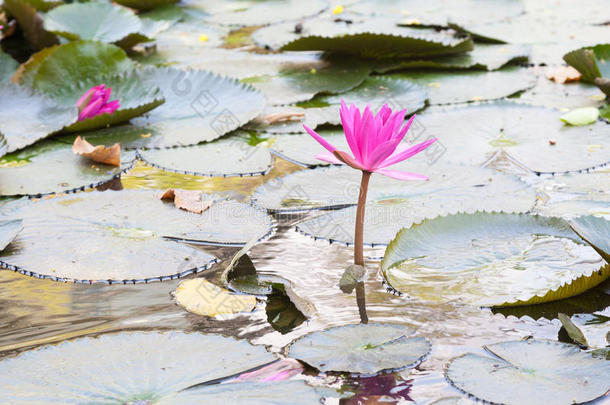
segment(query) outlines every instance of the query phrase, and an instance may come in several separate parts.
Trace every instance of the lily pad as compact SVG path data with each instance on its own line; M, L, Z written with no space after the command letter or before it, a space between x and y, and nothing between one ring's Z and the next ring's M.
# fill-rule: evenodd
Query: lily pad
M125 332L116 334L108 334L95 338L87 337L30 350L16 357L4 359L0 364L0 368L7 377L3 379L0 400L16 404L37 403L48 404L73 402L77 397L80 402L94 402L105 401L124 403L194 404L204 402L216 403L238 398L241 403L257 405L265 403L280 404L287 396L296 394L295 399L298 403L315 403L322 394L300 381L291 381L260 383L241 383L201 384L233 376L262 366L277 359L274 355L266 351L263 346L254 346L245 341L213 334L174 332ZM81 360L95 355L104 352L103 358L93 364ZM47 384L41 385L35 378L35 373L45 373Z
M579 171L604 165L609 162L608 151L610 147L610 126L601 121L586 127L573 127L567 126L559 120L561 113L555 110L502 101L498 102L447 109L430 109L418 116L419 125L423 128L426 137L437 137L448 152L441 157L440 161L477 165L481 165L495 158L506 158L527 169L536 173L562 173ZM464 148L464 140L467 136L469 148ZM456 127L455 122L461 123Z
M221 314L231 314L239 312L250 312L256 307L256 299L253 295L237 294L221 288L202 278L196 278L182 281L172 294L177 303L183 307L188 311L199 315L210 316L215 316Z
M456 36L454 30L439 31L396 26L393 19L378 17L363 17L335 19L331 17L321 17L303 22L301 31L296 34L294 23L279 24L263 28L255 32L252 36L253 40L260 45L271 49L289 51L319 50L344 54L350 54L368 58L388 58L392 57L413 58L429 57L462 53L473 49L473 44L470 38Z
M531 405L543 403L562 405L588 402L605 395L610 388L610 383L607 377L610 372L610 362L603 359L595 359L589 354L581 351L575 346L554 341L531 340L504 342L485 346L486 350L496 358L469 353L455 359L450 363L446 371L446 375L450 382L459 389L481 400L510 405Z
M7 54L0 51L0 83L5 83L9 82L11 77L15 72L19 66L19 63Z
M388 243L401 226L408 226L423 219L462 211L493 210L512 212L525 212L532 208L536 199L534 190L514 176L498 173L488 169L439 164L428 166L426 161L414 161L396 168L425 174L430 177L431 181L412 181L407 183L382 176L373 176L369 189L366 223L367 219L376 225L368 227L365 236L372 243ZM360 172L343 166L297 172L269 182L256 189L252 196L252 202L269 210L279 212L302 211L313 209L339 208L356 204L360 186ZM351 242L353 226L351 227L353 208L324 215L299 225L301 231L320 237L328 237L336 241ZM342 228L346 231L332 237L333 232ZM320 227L326 221L327 227Z
M117 3L130 8L142 11L150 10L165 6L171 4L176 3L180 0L118 0Z
M96 163L74 154L71 149L71 145L53 140L46 140L29 147L0 158L0 195L4 196L27 195L41 195L82 190L97 186L119 176L131 167L135 158L135 152L121 152L121 167L114 167L109 165Z
M4 220L0 221L0 252L6 248L15 238L23 228L22 224L22 220L18 219L13 220Z
M57 44L58 40L55 35L47 31L43 27L43 20L37 11L28 1L22 0L4 0L2 5L3 9L9 12L17 21L24 34L25 37L35 50L40 50Z
M582 75L582 80L587 82L594 83L596 78L610 78L610 44L602 44L592 47L581 48L566 54L563 58L567 63L579 71Z
M131 34L137 33L142 27L140 20L130 9L109 3L93 1L91 2L66 4L55 8L46 14L44 24L46 30L71 40L84 39L112 43L120 40Z
M573 230L584 240L588 243L610 264L610 221L600 217L592 216L582 216L577 218L573 218L569 223Z
M272 158L267 147L261 144L252 147L242 136L246 134L238 134L209 143L177 148L144 150L139 152L140 158L148 164L165 170L185 174L215 177L226 177L264 175L270 171L272 164Z
M501 68L508 64L527 61L530 52L529 46L517 44L491 44L477 43L473 50L462 54L437 57L432 58L409 60L389 63L380 67L376 68L376 71L384 73L389 71L405 69L468 69L494 71Z
M76 121L78 114L76 105L70 106L59 105L52 99L28 88L11 83L0 84L0 132L4 137L8 145L7 151L12 152L23 148L62 129Z
M146 129L152 136L146 140L146 147L186 146L211 141L242 126L255 117L263 110L265 103L264 96L249 85L242 84L233 79L225 78L206 71L186 71L170 68L149 69L144 72L142 77L146 87L159 86L165 98L165 103L146 116L133 119L132 123Z
M558 218L497 213L476 213L471 215L461 214L427 220L408 229L401 230L387 248L382 264L382 270L389 284L397 290L427 301L458 301L481 306L502 306L525 305L552 301L576 295L602 282L610 276L610 268L594 250L577 239L566 222Z
M586 348L593 349L603 349L609 346L610 342L610 317L606 316L601 313L595 313L591 314L577 314L571 317L564 314L558 314L563 327L571 340Z
M312 0L307 2L303 2L298 0L290 0L286 1L274 0L259 2L255 1L237 2L231 3L201 0L192 0L186 2L187 6L201 8L211 13L205 20L211 23L223 25L242 26L258 26L288 21L292 21L318 14L328 7L327 3L322 0Z
M35 202L13 213L10 218L23 218L24 228L10 249L4 252L0 257L3 267L34 276L61 280L114 281L155 281L183 276L206 269L216 261L214 257L202 250L182 242L228 245L240 245L248 241L250 237L271 231L271 220L262 212L245 204L229 200L217 200L212 206L201 214L194 214L175 208L173 203L159 200L159 192L152 190L132 190L84 193ZM215 196L203 196L203 200L213 200Z
M326 58L322 64L316 63L314 67L305 66L284 68L276 75L251 76L240 81L249 83L264 94L271 105L285 105L309 100L318 93L329 93L334 94L343 93L361 84L371 71L370 66L357 59L341 57L343 58Z
M534 86L537 78L525 69L514 68L493 72L466 71L462 72L445 72L423 71L394 74L388 77L409 80L425 88L428 94L430 104L451 104L487 100L492 100L507 97Z
M275 134L270 136L270 146L272 153L282 158L291 162L305 167L328 166L329 163L313 158L315 155L324 151L320 144L313 139L309 134ZM341 150L348 150L348 145L343 131L337 130L319 130L317 132L332 144Z
M293 342L288 348L288 353L291 357L301 360L323 372L346 372L363 375L372 375L387 371L401 370L414 367L421 362L431 349L430 343L424 337L408 337L414 332L403 326L391 324L371 323L333 327L329 329L311 333Z

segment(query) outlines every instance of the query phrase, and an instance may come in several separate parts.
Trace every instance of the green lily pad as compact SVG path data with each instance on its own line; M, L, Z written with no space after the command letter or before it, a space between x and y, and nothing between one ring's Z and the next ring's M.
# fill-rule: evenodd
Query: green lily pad
M23 229L22 220L18 219L12 220L4 220L0 221L0 252L6 248L15 238L21 231Z
M596 78L610 78L610 44L601 44L591 47L581 48L566 54L563 58L567 63L579 71L582 75L582 80L589 82L594 83Z
M404 182L379 175L374 175L369 186L367 217L376 224L368 229L368 234L372 237L371 243L388 243L400 227L429 218L463 211L492 210L512 212L525 212L532 208L536 199L534 190L514 176L495 172L489 169L438 164L430 166L424 161L414 160L407 165L395 165L393 169L426 174L432 180ZM254 203L274 212L303 211L313 209L338 208L356 204L359 192L361 172L345 166L297 172L271 181L257 188L251 197ZM299 229L307 233L316 230L312 235L321 236L320 232L333 232L334 224L342 224L337 230L344 227L348 234L352 234L353 226L348 225L353 219L350 210L333 212L317 219L320 226L326 219L328 227L321 227L314 224L305 228L307 222L299 224ZM347 240L343 234L338 239L337 235L331 239L350 243L352 235ZM373 236L377 227L379 233ZM391 230L387 226L398 227Z
M224 25L245 26L256 26L272 24L287 21L297 20L318 14L328 7L327 2L320 0L316 0L305 2L297 0L280 1L282 0L236 2L231 3L205 0L192 0L186 2L187 6L201 8L211 14L205 18L205 21L216 24Z
M47 31L43 27L43 20L35 8L27 0L4 0L2 5L3 9L9 12L17 21L24 34L25 37L35 50L40 50L58 43L58 40L55 35Z
M240 83L233 79L225 78L206 71L186 71L170 68L149 69L144 70L142 78L146 86L159 86L165 98L165 103L144 117L139 117L131 121L135 125L146 128L151 135L146 142L147 147L187 146L211 141L242 126L255 117L263 110L265 103L264 96L250 86Z
M314 158L314 155L325 151L321 145L308 134L280 134L276 135L270 135L270 146L272 153L282 158L291 162L306 167L327 166L330 164ZM340 150L348 150L348 145L343 131L337 130L321 130L317 132L329 142Z
M408 337L414 332L403 326L391 324L372 323L341 326L311 333L298 339L288 347L288 355L305 362L323 372L347 372L355 374L372 375L386 371L400 370L415 367L430 352L431 344L424 337Z
M418 122L427 137L437 137L448 152L441 157L440 161L477 165L481 165L496 159L505 159L536 173L562 173L579 171L608 164L608 150L610 150L610 126L603 122L599 122L587 127L573 127L567 126L559 120L561 113L555 110L501 101L497 102L449 109L430 109L418 116ZM467 136L469 148L464 148L464 140Z
M303 22L301 32L296 34L294 23L279 24L263 28L255 32L252 36L253 40L261 46L276 50L292 51L319 50L345 54L350 54L368 58L392 57L413 58L429 57L462 53L473 49L472 39L457 37L452 30L439 31L396 26L393 19L378 17L372 17L362 18L357 16L353 18L347 17L336 20L332 17L321 17Z
M142 11L150 10L162 7L166 5L177 3L180 0L119 0L115 2L117 3L130 8Z
M188 311L199 315L211 317L222 314L231 314L241 312L250 312L256 307L256 297L250 295L233 293L218 286L202 278L183 280L172 294L177 304L183 307Z
M409 80L425 88L428 94L430 104L450 104L486 100L492 100L507 97L532 87L536 82L536 77L524 69L515 68L492 72L465 71L461 72L445 72L423 71L394 74L388 77Z
M5 83L9 82L11 78L19 66L19 63L15 60L9 55L0 51L0 83Z
M468 69L494 71L501 68L508 64L527 61L530 51L528 46L516 44L491 44L477 43L473 50L469 52L456 55L443 56L439 57L403 61L390 63L386 66L377 68L376 71L383 73L394 70L409 69Z
M509 405L531 405L543 403L562 405L588 402L605 395L610 388L610 383L607 377L610 372L610 362L593 358L590 354L580 351L578 347L557 342L537 340L527 340L496 343L484 347L493 357L469 353L455 359L450 363L446 371L446 375L450 382L459 389L481 400Z
M571 317L561 313L559 318L570 339L582 346L592 349L603 349L609 346L610 342L610 317L606 316L601 313L595 313L591 314L577 314Z
M573 218L569 223L573 230L584 240L588 243L610 264L610 221L600 217L592 216L582 216L577 218Z
M264 175L271 169L272 158L267 147L263 145L250 146L247 141L238 135L233 136L212 142L192 146L176 148L143 150L139 152L140 158L149 165L168 171L193 175L215 177L219 176L226 177Z
M0 84L0 131L8 144L7 151L12 152L23 148L60 130L65 126L69 126L76 121L78 114L76 105L70 106L59 105L52 99L28 88L11 83Z
M176 208L173 203L160 200L158 190L130 190L83 193L36 202L17 210L8 219L23 218L24 228L10 249L5 251L0 257L3 267L37 277L66 280L109 281L150 281L174 278L206 269L216 261L214 257L202 250L183 242L240 246L253 236L271 232L271 219L262 212L245 204L204 195L201 200L216 200L212 206L201 214L195 214Z
M576 343L582 346L587 347L588 343L584 335L580 329L571 321L570 317L562 313L559 313L558 317L563 327L566 331L570 338Z
M329 93L334 94L343 93L361 84L369 74L371 69L368 65L356 59L344 58L327 58L324 64L315 63L316 67L305 66L284 68L276 75L255 76L241 80L242 82L249 83L264 94L271 105L285 105L309 100L318 93Z
M49 94L60 93L63 89L72 87L81 82L86 83L96 82L98 78L127 72L134 69L134 64L122 49L111 44L106 44L95 41L79 40L43 50L34 55L24 66L19 79L22 84L33 87L42 92Z
M142 28L142 24L137 16L128 8L108 3L93 1L94 2L68 4L57 7L47 13L44 22L45 29L70 40L93 40L110 43L118 41L126 37L130 34L135 34Z
M230 398L246 404L260 405L265 403L280 404L290 395L295 395L295 403L316 403L322 394L301 381L290 381L262 383L243 383L201 384L233 376L260 367L277 359L262 346L254 346L245 341L214 334L174 332L124 332L96 337L87 337L38 348L0 362L0 368L7 377L3 379L0 400L16 404L37 403L48 404L73 402L75 398L86 403L104 401L124 403L194 404L204 402L216 403L226 401ZM42 385L36 382L35 373L45 373L48 384ZM82 360L96 355L105 352L103 358L93 364Z
M602 282L610 276L610 268L594 250L576 238L566 222L558 218L498 213L476 213L455 215L427 220L408 229L401 230L387 248L382 264L382 270L389 284L397 290L427 301L458 301L481 306L502 306L525 305L552 301L576 295Z
M73 153L70 144L58 142L54 140L46 140L29 147L0 158L0 195L4 196L27 195L40 195L65 192L71 192L95 187L117 177L132 166L135 156L135 152L121 151L121 167L116 167L94 162Z
M560 120L567 124L575 126L583 126L590 125L597 121L599 117L599 112L598 108L592 107L584 107L575 109L561 116Z

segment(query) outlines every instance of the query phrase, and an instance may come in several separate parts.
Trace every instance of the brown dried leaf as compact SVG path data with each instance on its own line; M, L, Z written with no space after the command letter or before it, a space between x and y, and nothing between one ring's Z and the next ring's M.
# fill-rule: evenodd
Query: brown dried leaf
M278 122L298 121L304 118L304 112L281 112L279 113L275 113L269 114L264 117L264 122L268 125Z
M87 142L85 139L78 136L75 140L72 147L73 152L96 162L116 166L120 166L120 156L121 150L120 143L116 143L108 148L103 145L94 146Z
M579 81L582 75L576 69L571 66L561 66L552 70L547 73L547 78L555 82L560 84Z
M214 201L210 200L202 201L202 192L195 190L168 189L159 196L160 200L173 200L175 207L191 212L199 214L211 207Z

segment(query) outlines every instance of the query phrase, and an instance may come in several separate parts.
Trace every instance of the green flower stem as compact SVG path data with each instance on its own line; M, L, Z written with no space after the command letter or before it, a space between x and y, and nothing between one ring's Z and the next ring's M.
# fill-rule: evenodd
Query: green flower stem
M364 266L363 244L364 219L366 204L366 199L370 177L372 173L363 170L359 196L358 199L358 203L355 227L354 252L354 264Z

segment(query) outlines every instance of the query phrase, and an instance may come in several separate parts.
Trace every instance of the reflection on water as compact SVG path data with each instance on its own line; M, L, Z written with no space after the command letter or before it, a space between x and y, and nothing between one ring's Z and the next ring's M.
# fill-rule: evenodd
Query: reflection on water
M272 237L252 249L249 256L259 276L286 280L286 291L277 291L262 295L256 308L252 313L221 316L214 318L198 316L187 312L173 302L169 293L177 287L179 280L142 285L91 285L67 284L31 278L7 271L0 271L0 350L4 356L25 348L78 336L121 330L174 329L189 331L214 332L250 339L253 343L269 345L271 351L279 351L290 341L311 331L333 326L365 322L388 322L405 325L431 340L433 348L429 356L414 370L368 379L344 382L358 398L342 403L353 404L382 399L395 401L427 403L440 397L461 395L447 383L442 374L447 360L466 352L482 352L482 345L495 342L531 336L556 340L560 324L555 318L557 312L577 313L598 310L608 306L608 296L602 292L603 286L587 295L560 303L534 307L492 311L457 303L428 303L389 293L382 283L378 262L369 261L363 280L347 293L338 286L345 268L352 263L352 251L347 247L314 240L295 231L292 225L303 217L277 216L277 230ZM299 168L287 163L280 163L265 179L257 178L209 179L170 174L138 164L124 179L123 188L151 188L180 187L218 193L245 200L255 187L268 179ZM222 270L237 248L220 248L213 253L223 261L201 275L218 284ZM365 253L370 257L382 257L384 248L370 248Z

